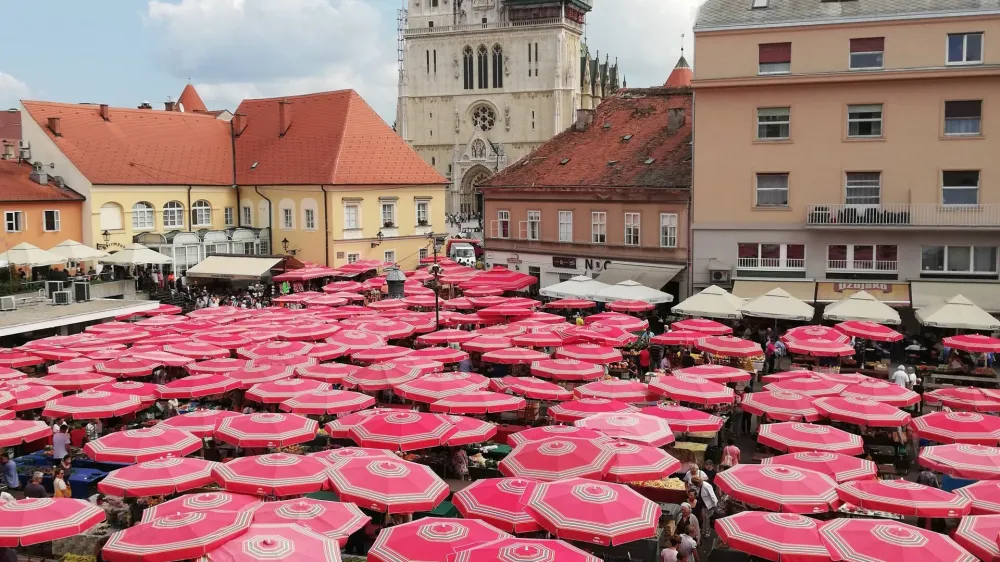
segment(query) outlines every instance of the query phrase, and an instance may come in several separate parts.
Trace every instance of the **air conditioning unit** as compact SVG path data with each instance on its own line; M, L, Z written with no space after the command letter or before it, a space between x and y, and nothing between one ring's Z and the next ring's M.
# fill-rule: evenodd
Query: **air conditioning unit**
M16 309L16 301L14 297L10 296L6 296L4 297L0 297L0 311L12 311Z
M18 141L19 147L19 149L30 149L30 142L22 139Z
M731 271L716 270L710 272L711 282L714 284L729 283L731 279Z
M75 301L80 302L89 301L91 300L90 287L90 282L75 282L72 284Z
M63 281L45 281L45 290L47 299L52 299L55 292L64 290Z
M31 156L30 143L25 140L19 140L19 158L22 160L30 160Z
M72 303L72 291L55 291L53 294L53 304L58 305L68 305Z

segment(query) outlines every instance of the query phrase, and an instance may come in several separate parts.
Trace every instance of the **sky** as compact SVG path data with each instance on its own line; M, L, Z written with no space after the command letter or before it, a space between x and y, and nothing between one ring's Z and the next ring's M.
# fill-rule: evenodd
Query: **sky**
M15 107L20 99L100 103L131 108L146 100L159 108L169 98L176 99L187 82L193 83L210 109L233 109L245 97L269 97L348 88L356 89L390 124L394 118L397 82L396 43L396 12L404 0L102 0L93 3L74 0L35 0L4 5L4 38L9 54L0 61L0 108ZM630 87L662 85L678 58L683 41L689 61L692 53L691 27L699 0L594 0L595 8L587 17L587 35L590 48L617 59Z

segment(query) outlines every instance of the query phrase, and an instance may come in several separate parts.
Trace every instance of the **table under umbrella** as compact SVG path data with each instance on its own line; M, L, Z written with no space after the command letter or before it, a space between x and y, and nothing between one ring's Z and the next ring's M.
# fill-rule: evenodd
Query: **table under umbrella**
M98 491L106 495L121 497L140 497L158 495L172 495L213 483L212 471L218 463L208 461L198 458L190 458L168 457L139 463L111 471L106 478L97 483Z
M167 562L197 558L243 534L249 529L251 522L251 512L208 511L169 515L147 523L143 523L112 534L102 549L102 556L110 562Z
M426 518L383 529L379 534L367 555L367 561L375 562L446 561L451 554L458 550L473 548L501 539L510 538L510 535L479 519L435 518Z
M396 459L374 458L354 458L330 469L330 478L342 501L354 502L360 507L383 513L410 513L433 510L451 493L448 485L435 474L429 466Z
M581 398L556 404L548 408L548 416L556 422L572 422L599 413L626 412L634 412L639 410L623 401L600 398Z
M542 527L525 511L521 499L526 489L540 481L521 478L491 478L478 480L453 495L452 502L463 517L483 520L501 530L511 533L524 533L540 531Z
M569 478L588 478L598 480L603 478L610 468L615 453L603 443L584 439L568 437L555 437L548 439L524 443L518 446L499 463L498 470L506 476L528 478L546 481L551 481Z
M838 496L844 501L861 508L876 511L882 511L905 516L935 518L959 517L970 513L971 503L967 498L936 488L900 479L901 480L880 480L852 481L841 484L837 490Z
M716 520L715 527L721 540L732 548L756 557L776 562L781 561L810 562L830 562L832 558L823 541L819 531L819 523L814 519L792 513L770 513L754 511L746 511Z
M86 501L68 498L28 498L0 504L0 547L15 548L19 546L27 546L74 536L84 532L105 520L105 513L103 509Z
M771 423L760 426L758 434L758 441L762 444L784 452L823 451L845 454L859 454L863 452L863 443L861 437L833 427L808 423L784 422L782 423Z
M673 431L667 422L661 418L633 412L627 413L610 413L596 414L574 422L574 426L592 429L615 439L624 439L657 447L661 447L675 441Z
M202 445L201 439L186 431L166 426L157 425L153 427L120 431L108 434L87 443L84 447L85 454L95 461L107 462L134 463L153 460L170 455L182 457L201 449Z
M328 485L327 465L318 458L280 453L242 457L214 467L213 478L222 487L228 491L247 494L285 496L300 495L321 490Z
M770 457L762 459L762 465L780 465L815 471L826 475L839 483L855 480L867 480L876 478L878 473L878 466L872 461L842 454L816 451L807 451Z
M818 472L781 465L763 465L739 464L718 474L715 482L722 491L738 501L769 511L797 513L821 513L835 510L841 503L837 493L837 483L826 475Z

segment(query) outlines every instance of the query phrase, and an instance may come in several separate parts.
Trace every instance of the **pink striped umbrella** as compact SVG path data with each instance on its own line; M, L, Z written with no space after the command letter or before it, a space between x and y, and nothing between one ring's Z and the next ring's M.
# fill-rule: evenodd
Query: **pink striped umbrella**
M88 326L84 328L84 332L88 334L98 334L106 332L111 332L131 329L135 327L135 324L127 322L110 321L112 322L105 322Z
M331 467L336 467L350 460L358 458L366 458L364 459L378 458L394 460L399 460L395 453L387 449L383 449L356 447L341 447L343 448L325 450L308 454L308 456L318 458Z
M48 368L48 374L55 374L77 372L93 372L95 367L100 361L84 357L78 357L73 359L57 363ZM20 374L18 378L28 376L24 373L19 371L12 371Z
M225 332L221 333L211 332L197 333L193 335L191 339L196 342L208 344L228 350L234 350L251 344L252 340L247 337L242 333Z
M157 308L143 312L142 315L149 317L159 317L167 315L177 315L182 312L182 308L178 306L162 303Z
M819 472L828 476L839 483L855 480L868 480L877 478L878 468L874 462L847 455L835 453L814 451L807 451L764 458L761 462L765 465L780 465Z
M671 404L661 403L654 406L644 407L639 411L643 414L660 418L666 421L674 431L679 431L695 433L704 432L716 432L720 430L724 422L720 417L695 409Z
M953 540L974 555L980 560L992 562L1000 561L1000 544L998 544L998 535L1000 535L1000 516L992 515L985 515L977 516L973 515L962 518L952 536Z
M64 347L70 347L83 344L85 345L97 341L96 336L92 334L82 333L70 335L57 335L40 338L27 345L43 347L49 346Z
M972 504L972 509L971 513L974 515L996 515L1000 514L1000 481L994 480L982 480L960 488L956 489L955 493L970 500Z
M732 549L740 551L763 560L777 560L801 562L830 562L832 558L822 540L817 521L802 515L790 513L770 513L754 511L745 511L731 516L718 519L715 526L720 538Z
M636 332L644 330L648 327L648 321L625 314L610 312L605 312L588 316L583 320L587 326L594 324L619 328L629 332Z
M861 454L863 450L863 443L859 436L833 427L808 423L785 422L783 423L770 423L760 426L758 436L758 442L762 444L784 452L823 451L854 455Z
M356 361L366 363L374 363L388 361L407 356L414 352L411 348L392 345L384 345L355 351L351 354L351 358Z
M910 414L887 404L862 398L825 397L813 400L814 406L830 420L868 427L901 427L910 423Z
M407 338L415 333L415 328L411 325L401 322L385 319L380 319L360 324L357 328L360 331L374 334L387 340Z
M148 461L111 471L107 476L97 484L98 491L106 495L118 497L138 497L175 494L204 486L213 482L212 471L217 464L200 458L186 458L170 457Z
M923 401L928 404L942 404L956 410L983 412L1000 412L1000 395L995 390L970 387L946 387L923 393Z
M589 478L598 480L604 477L610 468L614 455L613 451L602 442L569 437L556 437L544 440L528 442L518 446L498 464L498 468L505 476L531 478L544 481L552 481L573 478Z
M752 357L764 355L760 345L752 341L730 336L708 336L697 342L696 347L701 350L720 356L735 357Z
M0 382L12 381L17 379L21 379L27 377L27 374L21 371L16 370L3 367L0 367ZM48 372L52 372L52 367L50 367ZM91 370L89 369L78 369L81 370ZM84 361L90 361L85 359L84 359Z
M527 329L523 325L513 324L503 324L475 330L475 333L481 336L505 337L509 338L526 333Z
M220 328L220 324L209 319L195 318L190 318L182 323L175 323L170 326L171 330L181 333L193 333L209 331Z
M186 369L191 375L214 374L226 374L233 371L245 368L250 364L249 360L245 359L221 358L204 361L187 363Z
M841 500L863 509L886 512L905 516L937 518L959 517L969 514L972 503L964 497L936 488L900 479L901 480L879 480L851 481L841 484L837 489L837 493Z
M197 398L222 394L241 387L241 382L222 375L208 374L202 375L193 375L175 380L162 385L158 391L159 399L182 398Z
M446 347L429 347L421 349L412 352L408 357L415 359L425 359L435 361L442 363L457 363L469 358L467 352Z
M325 363L316 365L309 365L296 368L296 372L300 377L335 384L340 384L347 376L357 372L361 368L354 365L336 363Z
M334 293L330 293L317 297L313 297L305 301L307 306L341 306L348 303L349 299Z
M401 299L386 299L384 300L371 302L366 305L369 308L376 311L399 310L405 309L409 306Z
M185 514L175 514L113 533L102 549L102 557L110 562L160 562L199 558L247 532L251 522L251 512L194 512Z
M316 343L313 347L306 355L320 362L327 361L332 361L348 354L349 350L346 346L328 343Z
M186 315L192 318L209 319L219 322L229 322L248 317L253 313L252 311L232 306L219 306L219 307L199 309L191 312Z
M154 336L143 340L143 344L150 345L165 346L163 345L185 343L191 340L191 337L185 334L175 334L170 333L162 335Z
M215 431L215 439L241 447L279 447L307 442L313 439L317 433L318 425L316 421L295 414L273 413L255 413L224 418L220 420Z
M584 344L567 345L556 350L555 354L556 358L573 359L604 365L615 362L621 361L622 357L621 353L615 348L593 344L583 343Z
M12 420L16 418L17 413L12 410L0 409L0 421Z
M93 388L96 391L104 391L137 396L142 401L146 403L150 403L157 400L157 391L159 386L155 384L135 381L122 381L118 382L106 383Z
M589 381L598 379L604 376L604 369L599 365L590 362L573 359L550 359L532 362L530 370L531 374L544 378L566 381Z
M361 508L384 513L410 513L434 509L450 494L449 487L428 466L396 459L372 458L358 458L346 461L330 471L330 477L334 488L338 493L341 501L355 502Z
M435 296L432 294L418 294L405 297L401 301L407 307L433 307L435 303Z
M651 345L682 346L692 346L707 335L705 333L689 330L682 330L672 329L671 331L651 337L649 341Z
M650 391L678 401L704 405L723 404L733 403L734 397L734 391L730 388L718 383L703 378L683 375L674 375L672 376L660 376L653 379L649 384Z
M497 427L495 424L478 419L464 416L454 415L444 415L443 417L457 429L456 433L452 434L446 441L446 445L454 447L486 442L492 439L497 433Z
M52 433L50 428L45 422L39 421L34 421L11 419L9 420L0 420L0 447L12 447L40 439L50 437Z
M607 443L607 446L615 453L610 469L605 477L606 481L623 483L647 480L658 480L677 472L681 467L681 463L663 449L654 446L620 441Z
M512 377L508 376L499 380L491 378L491 385L493 389L503 392L508 390L513 393L530 399L562 401L569 400L573 397L571 392L553 383L533 377Z
M483 520L499 529L512 533L523 533L536 532L542 529L524 510L520 500L527 489L540 481L522 478L492 478L478 480L453 495L452 502L464 518Z
M139 351L137 346L132 348L135 350L133 357L145 361L152 361L170 367L183 367L187 365L191 362L190 358L158 350L154 351Z
M245 390L250 388L259 383L277 381L290 378L294 373L294 368L289 366L264 364L264 365L252 364L245 368L228 373L225 377L238 383L236 388Z
M170 455L182 457L201 449L202 444L201 439L186 431L169 427L154 427L114 432L87 443L84 447L85 455L94 460L104 462L137 463L156 459Z
M26 382L30 384L37 384L51 387L64 391L75 391L89 389L107 383L114 382L115 379L109 376L91 372L70 372L51 374L42 377L27 379Z
M920 402L920 397L916 392L894 384L876 380L868 380L848 386L841 394L846 397L866 398L898 407L906 407Z
M299 355L307 355L312 348L312 344L306 342L288 341L276 341L262 343L238 349L236 353L241 358L254 360L276 356Z
M108 361L104 361L94 366L98 372L112 376L123 377L143 377L152 374L153 370L162 367L162 364L156 362L133 357L122 357Z
M809 325L795 327L787 331L781 336L781 340L788 343L800 341L813 340L820 340L838 343L850 343L850 338L842 332L834 328L820 325Z
M764 385L764 390L771 391L789 392L812 397L833 396L837 395L843 392L849 386L815 376L803 376Z
M792 340L787 343L787 348L791 353L810 356L823 357L850 356L855 354L855 348L849 343L837 342L824 339L804 339L802 340Z
M587 309L596 307L596 302L582 299L567 298L561 299L550 302L544 305L544 308L555 309Z
M316 391L324 391L330 388L329 384L309 379L288 378L254 384L246 393L246 398L260 403L269 404L280 403L306 393Z
M477 296L473 295L466 295L472 304L477 308L488 308L488 307L501 305L509 301L510 299L497 295L489 295ZM477 289L468 289L473 290L475 294Z
M60 361L65 362L82 356L82 352L67 348L52 346L51 347L39 348L29 351L36 357L50 361Z
M146 328L167 328L175 325L182 324L188 321L186 317L170 315L158 315L160 316L151 317L139 320L133 324Z
M416 358L409 356L404 357L392 360L392 363L401 368L412 368L416 369L420 372L421 376L434 373L439 373L444 371L445 367L444 363L420 358Z
M517 346L532 347L558 347L566 343L566 338L561 334L555 331L532 331L527 333L511 337L512 343Z
M0 504L0 520L4 521L0 529L0 547L14 548L58 540L81 534L105 520L105 513L102 508L82 500L66 498L27 498Z
M230 353L229 350L209 344L194 342L177 344L169 344L164 346L163 350L169 353L188 357L194 360L209 359L228 357Z
M613 413L596 414L574 422L574 426L592 429L615 439L624 439L657 447L661 447L675 441L673 432L669 425L664 419L635 412Z
M348 348L350 352L355 352L363 350L386 345L386 340L382 337L376 334L358 330L342 330L327 338L326 342L344 346Z
M584 327L571 326L562 330L568 337L576 338L577 340L600 345L606 345L616 347L621 347L633 343L638 340L638 335L619 327L602 324L591 324Z
M336 281L324 285L322 289L324 293L349 292L354 293L362 291L362 284L354 281Z
M243 457L216 466L213 471L213 479L224 489L231 492L260 495L289 496L315 492L327 487L329 480L326 464L314 457L276 453L272 454Z
M125 350L125 344L119 343L112 343L100 342L98 343L90 343L87 345L81 345L72 347L71 350L84 356L91 357L95 354L116 350Z
M549 354L543 352L530 349L514 347L488 352L482 355L482 361L490 363L495 363L511 365L526 364L530 364L535 361L539 361L549 359Z
M480 390L471 391L443 398L431 403L430 410L434 412L457 414L481 414L506 412L524 409L527 404L523 398L507 394L488 391Z
M160 346L148 344L134 344L131 348L123 349L105 349L94 351L89 351L84 355L79 356L98 361L108 361L128 356L141 359L143 355L156 352L163 353Z
M341 547L345 546L350 535L364 527L371 520L355 504L313 499L305 497L280 501L267 502L253 512L253 524L295 524L319 533L327 538L338 541Z
M655 305L639 300L621 300L613 302L607 304L606 308L614 312L624 313L645 312L655 309Z
M364 394L349 391L324 389L326 390L315 390L302 393L281 402L280 409L287 412L316 415L349 413L367 408L375 404L375 398Z
M474 339L461 344L462 349L471 352L476 352L483 353L507 349L511 348L512 344L510 338L499 336L479 336Z
M15 403L6 407L16 412L44 407L47 402L63 395L63 392L57 389L40 384L16 384L22 381L16 380L3 389L15 397Z
M503 294L504 290L498 287L482 286L473 286L464 290L463 293L466 297L475 297L479 298L486 297L497 297ZM490 306L488 303L482 306Z
M456 551L477 547L501 539L509 538L509 535L478 519L435 518L414 521L385 529L380 532L367 556L369 562L409 562L417 560L447 560L448 555Z
M1000 449L981 445L963 444L942 445L922 447L918 457L918 463L931 469L954 477L977 480L1000 479Z
M625 402L615 400L599 398L583 398L560 403L547 408L549 417L558 422L572 422L599 413L626 412L639 411Z
M579 398L601 398L620 401L629 403L649 401L652 396L647 385L636 380L627 380L612 379L591 382L575 388L572 394Z
M497 541L474 548L460 551L448 557L448 562L519 562L523 560L549 560L559 562L601 562L601 559L563 541L558 540L510 538Z
M842 322L834 326L836 329L849 336L862 338L875 341L894 342L903 339L903 335L895 330L874 322L859 320Z
M296 368L317 364L317 360L311 357L304 355L274 355L252 360L250 368L266 366L273 367L280 367L290 369L293 373Z
M781 465L764 465L738 464L718 474L716 481L721 490L737 500L755 507L770 511L792 513L820 513L836 510L841 504L837 491L837 483L826 475L818 472Z
M436 373L427 375L398 384L393 387L394 393L406 399L428 403L452 396L484 389L488 384L488 379L478 374L454 372L455 373Z
M319 323L312 323L289 327L279 334L279 339L290 341L320 341L331 336L339 330L339 326Z
M42 415L46 417L57 418L67 418L77 420L107 418L120 416L138 411L144 408L145 404L136 396L109 392L91 390L49 401L46 405Z
M412 367L399 367L392 363L381 363L365 367L349 375L343 379L343 386L350 388L357 387L364 391L384 390L417 378L421 372L417 369Z
M965 334L947 337L942 340L943 345L955 349L977 353L993 353L1000 352L1000 339L978 334Z
M395 450L408 451L440 446L444 444L458 429L443 416L409 411L393 411L369 416L350 428L348 432L351 439L363 447L385 448Z
M198 437L205 438L214 436L215 429L221 420L226 418L241 415L237 412L228 411L222 410L198 410L169 418L159 423L158 425L184 430Z
M1000 441L1000 417L970 412L950 412L940 411L913 418L911 428L920 437L941 443L960 443L996 446Z
M701 318L689 318L670 324L671 330L682 330L699 332L705 335L721 336L733 334L733 329L721 323L713 320Z
M0 348L0 367L6 367L14 369L41 364L45 361L37 356L7 348Z
M119 343L122 344L129 344L137 342L151 336L152 335L148 332L135 327L128 329L104 332L99 334L97 339L93 343L94 345ZM77 349L90 346L89 341L77 346L72 346L73 349Z
M150 507L143 511L141 522L146 523L171 515L214 511L221 512L251 512L262 504L261 499L251 495L238 494L225 492L206 492L196 494L184 495L154 506Z
M526 443L545 440L553 438L561 438L566 437L589 440L607 443L613 441L611 438L597 431L592 429L574 426L554 425L536 427L520 431L509 435L507 440L509 445L516 447Z
M446 309L463 310L471 310L476 308L469 298L463 297L458 297L442 301L441 302L441 306Z
M709 364L705 364L688 368L674 369L671 374L677 375L696 376L707 380L724 384L731 382L746 382L752 379L752 375L747 371L733 367L723 365Z
M395 320L414 326L415 334L425 334L433 332L438 329L437 319L432 311L427 313L416 313L402 314L395 317Z
M936 560L952 562L975 562L976 558L963 549L949 537L902 523L875 519L871 520L853 519L837 519L821 525L820 532L825 545L834 560L877 560L881 562L901 562L911 560Z
M802 421L811 422L820 420L823 416L813 404L813 398L792 392L778 391L747 393L743 396L741 404L744 411L753 415L763 416L765 420L780 421Z
M437 345L451 343L461 343L475 339L477 335L466 331L454 329L444 329L418 336L416 342L421 345Z
M393 412L395 410L389 409L372 408L372 409L364 410L341 416L334 420L326 424L325 429L328 435L333 438L346 439L350 439L350 429L365 419L374 415Z

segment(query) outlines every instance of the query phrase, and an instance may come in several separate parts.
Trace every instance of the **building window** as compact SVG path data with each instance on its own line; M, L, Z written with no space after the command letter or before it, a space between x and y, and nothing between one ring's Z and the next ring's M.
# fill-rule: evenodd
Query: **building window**
M154 229L154 211L151 204L143 202L138 202L133 205L132 210L132 226L134 230Z
M641 229L640 224L640 213L625 213L624 217L625 229L624 235L625 245L632 246L636 246L640 245L640 233Z
M558 216L558 230L559 242L573 242L573 211L559 211Z
M123 229L122 207L116 203L110 202L102 205L100 209L100 230L105 230L114 231Z
M597 244L604 244L607 240L606 236L607 218L606 212L592 212L592 243Z
M536 210L529 210L527 213L527 239L530 240L536 241L540 239L540 211Z
M779 108L757 108L757 138L760 140L780 140L789 138L790 134L790 108L786 107Z
M386 228L391 228L396 226L395 213L395 203L382 202L381 205L381 210L382 226Z
M875 272L882 272L893 273L897 271L897 245L881 245L860 244L856 245L828 245L828 257L827 270Z
M360 229L359 214L359 206L355 204L344 206L344 229Z
M315 230L315 210L311 209L304 209L304 215L305 229L310 230Z
M226 226L234 226L235 222L234 211L235 213L234 207L224 207L224 222Z
M799 244L738 243L738 260L737 268L742 269L782 269L805 270L805 245Z
M429 201L416 201L416 218L418 226L425 226L429 224Z
M949 34L947 40L947 63L956 65L965 64L981 64L983 61L983 32L971 33Z
M347 263L351 264L357 262L360 256L360 254L356 253L348 253L347 256Z
M532 64L533 60L532 53L532 45L530 42L527 44L528 64L528 76L531 77L532 73Z
M978 204L979 171L945 171L942 175L942 203L945 205L974 205Z
M282 227L286 229L293 229L293 210L289 208L283 208L282 211Z
M418 251L418 258L422 264L423 260L427 258L429 254L429 252L427 248L420 248Z
M430 75L430 64L431 66L430 57L430 50L425 50L426 66L426 73Z
M56 210L47 210L43 212L43 230L46 232L57 232L61 230L60 225L60 211Z
M854 38L850 39L850 69L855 70L878 69L883 68L884 60L884 37L873 37L871 38Z
M510 215L509 210L497 210L497 218L498 228L497 237L503 239L509 238Z
M439 3L439 0L431 0L431 7L438 7Z
M463 80L464 89L469 90L473 89L474 81L473 83L474 75L474 65L473 50L470 46L466 46L463 51L463 74L464 82Z
M534 74L537 78L539 71L539 54L538 45L537 41L534 45L534 53L535 57L534 66Z
M868 105L848 105L848 138L873 138L882 136L882 104L870 104Z
M211 215L211 206L206 200L198 200L192 204L192 226L211 226L212 222Z
M20 232L24 230L24 214L20 211L7 211L5 214L5 226L7 232Z
M242 226L252 226L252 218L253 212L252 207L248 206L244 206L242 209Z
M845 202L849 205L876 205L880 204L880 172L849 172L846 174L845 191Z
M759 61L758 74L786 74L790 72L791 49L791 43L770 43L766 44L759 44Z
M179 202L173 201L165 204L163 208L163 226L166 228L178 228L183 227L184 223L183 216L183 207Z
M503 56L503 48L498 44L493 45L493 88L503 88L503 71L504 67Z
M485 132L490 130L494 127L496 119L495 114L491 108L485 105L480 105L475 108L472 113L473 123L475 127ZM480 139L475 139L482 144L482 151L477 151L474 144L473 156L479 158L485 157L485 143Z
M981 134L982 100L968 100L964 101L945 101L945 122L944 133L948 136L976 136Z
M674 213L660 213L660 246L666 248L676 248L678 244L677 236L678 234L678 214Z
M756 175L756 207L788 207L788 173L760 173Z
M384 262L391 264L396 264L396 256L394 250L385 250L384 253Z
M960 273L997 274L997 248L992 246L924 246L922 250L922 271L935 273Z
M480 45L477 50L478 66L478 89L485 89L489 88L489 57L487 47L484 45Z

